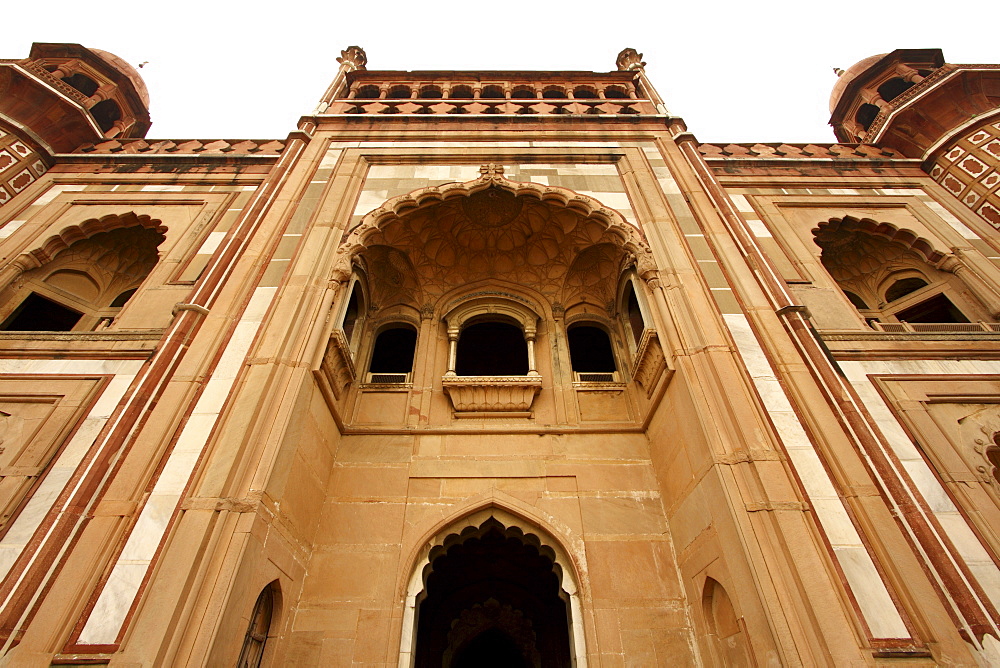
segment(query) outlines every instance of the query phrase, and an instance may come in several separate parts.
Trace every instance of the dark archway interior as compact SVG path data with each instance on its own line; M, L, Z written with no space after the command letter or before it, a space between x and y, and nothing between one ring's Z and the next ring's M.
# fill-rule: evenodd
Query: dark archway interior
M613 373L616 369L613 351L608 334L603 330L597 327L585 325L577 325L568 330L568 340L573 371L580 372Z
M0 329L4 331L70 331L82 317L81 313L32 292L11 315Z
M934 297L895 314L899 320L914 323L965 323L970 321L944 294L939 294Z
M527 345L522 330L516 326L502 322L481 322L465 327L461 332L457 348L456 373L461 376L492 376L525 375L528 371Z
M115 100L107 99L96 103L90 110L91 114L97 122L102 131L107 132L114 126L115 122L121 119L121 112Z
M381 332L377 337L374 346L369 370L373 373L408 373L412 371L417 333L410 327L395 327Z
M516 641L509 635L494 627L479 634L464 646L452 663L452 668L531 668L531 664L526 660Z
M469 537L432 557L431 572L426 581L425 597L419 605L415 658L417 668L515 667L568 668L571 662L567 606L560 596L560 586L552 560L521 536L509 535L504 526L491 518Z
M641 341L642 335L645 329L645 325L635 292L633 287L630 282L626 287L625 303L624 304L628 317L629 325L631 329L635 343L638 345Z

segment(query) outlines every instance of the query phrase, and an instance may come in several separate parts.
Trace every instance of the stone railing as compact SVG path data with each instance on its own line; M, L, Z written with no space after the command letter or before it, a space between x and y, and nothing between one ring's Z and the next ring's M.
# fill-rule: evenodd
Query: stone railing
M372 114L441 115L445 114L460 115L551 115L604 116L656 114L656 109L649 100L629 99L501 99L480 98L476 99L449 99L358 99L336 100L325 110L324 114Z

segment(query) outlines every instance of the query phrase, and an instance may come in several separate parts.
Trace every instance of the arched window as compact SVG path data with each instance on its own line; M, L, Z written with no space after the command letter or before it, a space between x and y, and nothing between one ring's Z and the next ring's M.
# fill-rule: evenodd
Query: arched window
M352 355L356 352L361 335L364 319L367 312L367 301L362 282L356 275L352 281L350 295L341 319L341 328L344 335L344 339Z
M574 324L569 327L567 335L572 366L576 380L582 382L617 382L616 374L617 368L610 338L605 330L597 326L589 324Z
M267 640L270 633L274 603L273 582L263 589L256 601L244 639L240 655L237 664L237 668L259 668L261 665Z
M618 86L609 86L604 89L605 98L610 99L628 99L628 93L624 87Z
M83 94L89 97L95 93L99 87L98 83L91 78L81 73L73 73L75 74L63 78L62 81Z
M356 98L361 99L378 99L380 92L378 86L372 85L364 85L357 89Z
M646 327L645 320L635 290L634 283L629 279L625 284L622 296L620 308L620 313L636 347L641 343L642 337Z
M487 85L482 88L480 95L480 98L487 99L504 99L505 95L502 87L498 85Z
M412 94L411 88L406 85L396 85L391 87L387 96L388 99L409 99Z
M813 233L815 241L822 249L821 262L857 311L874 328L887 331L910 331L909 322L921 325L916 331L945 331L961 329L962 323L991 319L985 309L972 295L961 279L934 266L925 256L930 250L918 251L928 243L908 232L890 229L873 221L846 217L822 223Z
M453 87L452 88L449 97L452 99L473 99L473 92L471 87L467 85L458 85Z
M368 383L396 384L409 382L413 366L414 357L417 334L416 330L407 325L399 326L394 325L382 330L375 339L369 369Z
M118 105L114 100L108 99L99 102L90 108L90 112L96 121L101 130L106 133L111 130L115 123L121 119L121 111Z
M456 373L460 376L506 376L525 375L528 371L528 355L523 331L517 325L503 321L487 321L467 325L462 330L457 345Z
M567 96L566 91L564 88L557 86L549 86L544 89L542 97L546 99L565 99Z
M441 88L436 85L424 85L419 91L418 97L422 99L435 99L442 98L443 94Z
M866 103L861 105L856 114L855 120L866 130L869 129L878 115L880 109L876 106L871 104Z
M19 289L12 285L2 293L6 304L0 305L0 331L91 331L105 328L111 324L158 261L157 247L165 240L163 234L155 229L135 225L98 233L70 244L49 262L22 275Z
M579 99L594 99L598 98L597 90L590 86L579 86L574 89L574 98Z
M912 82L908 82L899 77L888 80L878 87L877 91L880 97L887 102L892 100L916 84Z
M514 88L512 92L511 97L515 99L532 99L536 97L536 93L533 87L521 85Z

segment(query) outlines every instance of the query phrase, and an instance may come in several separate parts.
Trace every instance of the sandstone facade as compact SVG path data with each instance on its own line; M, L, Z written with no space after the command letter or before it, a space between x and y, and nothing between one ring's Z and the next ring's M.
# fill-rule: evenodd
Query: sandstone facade
M374 71L361 48L349 47L319 105L283 140L146 140L148 95L137 72L112 54L69 44L36 44L27 59L0 61L0 633L6 665L378 666L983 665L1000 662L1000 67L947 64L938 50L901 50L868 59L841 75L830 103L836 144L702 144L670 112L645 75L641 54L626 48L612 72Z

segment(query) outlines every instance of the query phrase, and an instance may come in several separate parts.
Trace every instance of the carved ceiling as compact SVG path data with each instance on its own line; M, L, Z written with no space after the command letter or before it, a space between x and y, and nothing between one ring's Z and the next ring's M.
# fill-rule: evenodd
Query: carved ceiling
M365 266L376 309L404 303L418 308L423 303L435 303L442 295L461 285L493 280L524 286L544 295L549 302L568 306L585 301L604 307L613 301L619 271L638 255L641 263L649 252L636 231L612 211L571 191L506 181L495 169L484 171L481 178L467 184L451 184L452 189L465 187L460 196L440 196L428 202L427 193L415 193L388 203L373 213L352 233L340 251ZM424 206L406 206L423 200Z

